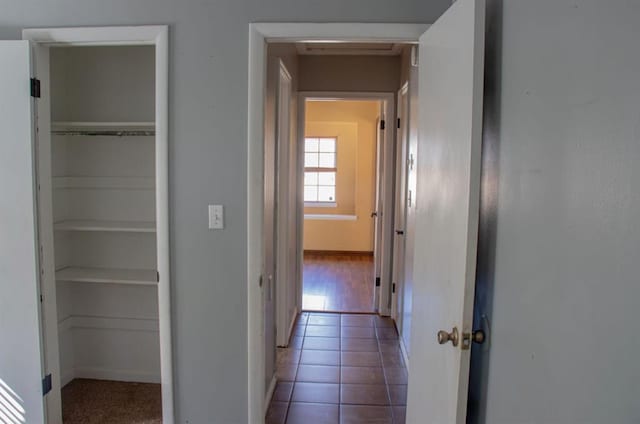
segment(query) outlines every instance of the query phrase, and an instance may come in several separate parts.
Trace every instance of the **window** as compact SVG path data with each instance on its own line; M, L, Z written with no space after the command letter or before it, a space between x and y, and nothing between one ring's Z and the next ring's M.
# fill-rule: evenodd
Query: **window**
M336 137L328 138L306 137L305 142L304 165L304 199L305 203L322 203L335 205L336 201Z

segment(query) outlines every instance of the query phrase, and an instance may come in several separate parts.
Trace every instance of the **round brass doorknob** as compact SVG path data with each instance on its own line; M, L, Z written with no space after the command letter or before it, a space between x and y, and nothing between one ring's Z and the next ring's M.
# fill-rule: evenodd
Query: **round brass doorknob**
M451 342L454 347L458 345L459 335L457 327L454 327L450 333L446 331L442 330L438 331L437 336L438 343L442 345L446 344L447 342Z

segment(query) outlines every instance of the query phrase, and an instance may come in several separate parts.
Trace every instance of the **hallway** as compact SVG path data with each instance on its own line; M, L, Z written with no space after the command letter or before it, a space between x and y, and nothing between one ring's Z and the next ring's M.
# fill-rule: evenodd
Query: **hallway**
M303 312L298 319L288 348L278 348L277 365L278 382L267 415L266 424L364 424L368 423L391 424L401 424L405 422L407 384L407 372L399 345L396 329L391 319L368 314L341 314L310 312Z
M305 252L304 257L303 286L303 310L310 311L346 312L373 313L373 291L374 287L373 274L373 255L368 255L311 253Z

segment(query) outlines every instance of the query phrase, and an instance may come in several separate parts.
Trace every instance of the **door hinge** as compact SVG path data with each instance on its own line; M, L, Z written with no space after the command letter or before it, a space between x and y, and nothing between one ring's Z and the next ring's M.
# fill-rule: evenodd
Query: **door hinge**
M42 304L44 300L43 295L40 295L40 301Z
M158 270L156 273L156 282L159 282L160 281L160 277L159 272Z
M41 85L40 80L35 78L31 78L30 81L30 95L35 98L40 98L41 96Z
M395 293L396 291L396 283L392 283L392 293Z
M380 123L380 129L383 130L385 129L386 125L385 120L381 120Z
M401 125L401 120L399 117L397 120L397 128L400 129Z
M382 284L381 283L380 277L376 277L375 282L375 286L378 287Z
M42 383L43 396L47 395L50 392L52 388L52 378L51 374L48 374L43 378Z

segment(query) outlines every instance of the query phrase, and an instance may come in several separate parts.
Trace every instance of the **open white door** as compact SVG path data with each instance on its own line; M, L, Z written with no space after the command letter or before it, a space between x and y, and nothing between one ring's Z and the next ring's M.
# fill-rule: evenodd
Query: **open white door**
M413 310L408 398L407 423L465 423L466 415L470 352L469 348L472 318L476 262L481 146L485 7L483 0L458 0L420 37L419 56L419 129L417 194L416 199ZM438 340L438 332L442 330L452 334L455 327L459 336L457 346L443 336Z
M375 194L374 209L370 215L374 220L374 276L375 280L374 295L374 310L379 312L380 292L380 286L382 270L382 259L383 221L381 218L383 206L382 194L383 186L383 136L381 126L381 118L376 121L376 155ZM384 116L383 105L381 107L380 117Z
M36 200L35 183L33 102L30 95L31 55L29 41L0 41L0 129L0 348L0 422L15 423L44 423L43 374L39 292Z

